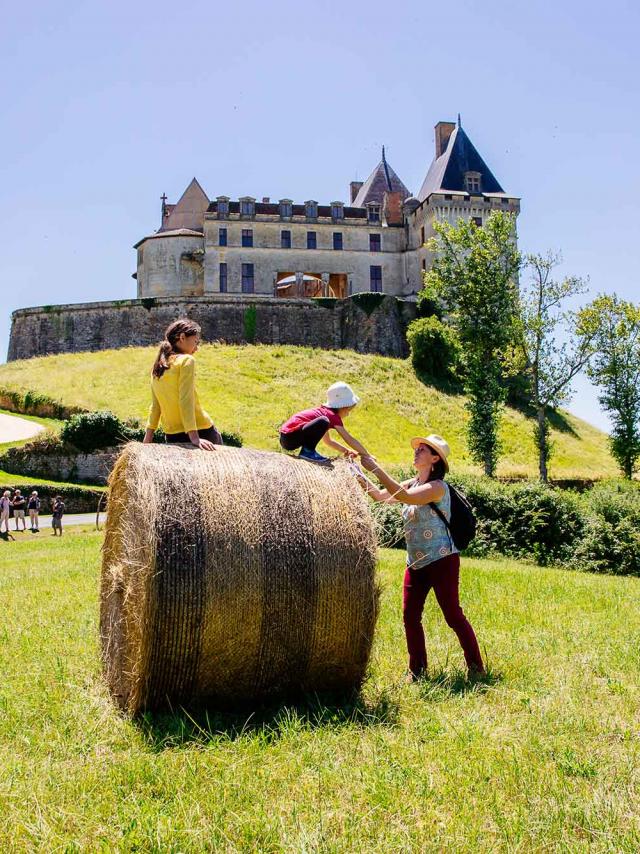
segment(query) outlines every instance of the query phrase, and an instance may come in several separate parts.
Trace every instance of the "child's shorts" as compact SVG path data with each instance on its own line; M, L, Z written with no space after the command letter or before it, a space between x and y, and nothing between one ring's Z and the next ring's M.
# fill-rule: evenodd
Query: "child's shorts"
M62 530L62 520L58 518L53 517L52 520L52 528L60 530Z

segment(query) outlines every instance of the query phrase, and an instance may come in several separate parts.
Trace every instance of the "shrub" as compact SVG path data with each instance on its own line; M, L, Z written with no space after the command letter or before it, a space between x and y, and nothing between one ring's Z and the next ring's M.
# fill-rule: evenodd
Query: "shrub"
M76 413L86 411L79 407L67 406L53 399L46 395L31 391L21 392L5 387L0 387L0 408L17 413L60 419L66 419Z
M571 562L576 548L588 524L580 498L576 495L537 483L505 484L484 477L454 476L449 481L466 494L478 519L477 534L466 553L473 556L483 556L493 553L500 553L511 557L532 559L542 565ZM382 546L395 541L398 547L405 547L399 505L377 505L373 512L379 527L379 540Z
M245 340L249 343L254 343L256 337L257 315L257 310L255 305L250 305L245 310L243 318L244 332Z
M411 322L407 329L407 338L411 351L411 359L416 374L420 377L450 382L454 382L458 380L461 359L461 351L457 336L453 328L445 324L436 316L432 316L419 318Z
M571 563L575 568L621 575L640 575L640 483L621 481L600 483L581 497L587 522L584 534L577 543Z
M114 446L129 438L126 434L126 428L119 418L109 411L102 411L75 415L66 422L61 431L60 436L62 441L73 446L78 450L85 453L95 450Z

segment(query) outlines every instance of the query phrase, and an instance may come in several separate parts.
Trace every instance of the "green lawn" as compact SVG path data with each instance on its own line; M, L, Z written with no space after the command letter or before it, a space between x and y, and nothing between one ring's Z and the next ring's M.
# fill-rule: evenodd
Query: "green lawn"
M134 724L115 712L100 678L97 635L98 585L101 534L67 529L62 540L24 535L16 543L0 543L0 670L0 851L257 851L261 852L550 851L638 851L640 847L640 648L640 579L584 575L505 561L464 561L463 598L493 674L486 684L468 686L460 675L461 652L431 600L425 624L434 676L419 686L402 683L405 660L399 601L403 554L389 551L381 553L382 608L370 675L360 704L345 710L314 703L247 714L190 718L179 713Z
M301 347L204 345L198 355L198 383L202 400L219 427L241 433L247 445L263 448L277 448L277 426L296 409L321 403L327 386L339 378L351 383L363 400L346 424L380 460L393 464L407 463L411 457L407 440L424 431L442 433L451 443L455 471L475 471L466 449L464 434L466 415L463 396L448 395L419 383L408 361L341 351L314 350ZM28 389L48 395L63 402L93 409L111 409L122 417L146 417L149 400L149 372L156 348L130 348L121 350L42 357L23 362L13 362L0 366L0 385L23 391ZM552 433L555 450L550 469L552 478L616 476L617 470L607 448L606 437L601 431L568 414L564 425ZM515 410L507 410L502 431L504 454L499 467L500 475L535 475L537 471L531 421Z

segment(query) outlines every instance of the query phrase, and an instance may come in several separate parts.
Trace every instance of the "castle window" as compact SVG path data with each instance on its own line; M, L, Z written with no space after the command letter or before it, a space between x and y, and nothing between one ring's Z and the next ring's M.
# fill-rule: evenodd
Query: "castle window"
M307 249L317 249L317 235L315 231L307 231Z
M220 263L219 268L219 272L220 286L219 288L221 293L227 293L227 263Z
M483 222L482 217L472 217L472 220L474 224L478 227L482 227Z
M318 215L318 207L317 202L313 201L308 201L304 204L306 204L306 215L308 219L317 219Z
M332 219L337 220L342 220L344 217L344 205L340 202L331 202L331 215Z
M510 199L506 198L502 198L500 202L504 205L508 205L510 203Z
M217 214L218 218L227 218L229 213L229 201L227 197L217 197Z
M292 217L292 200L284 199L280 201L280 214L281 218L287 218L287 219Z
M227 228L219 228L219 246L227 246Z
M369 235L369 248L371 252L381 252L381 235L373 233Z
M242 217L253 217L255 212L255 201L250 198L246 197L240 200L240 213Z
M426 261L424 258L422 261L422 270L425 271L426 271Z
M469 171L464 173L465 190L470 193L479 193L481 186L481 173Z
M281 248L290 249L291 247L291 230L282 230L281 233Z
M341 232L333 232L333 250L343 250L343 236Z
M421 228L421 244L423 245L425 242L425 228L423 225Z
M382 292L382 266L372 265L370 268L370 290L374 292Z
M448 201L452 201L453 197L451 194L445 194L444 196L444 200Z
M242 229L241 244L244 247L253 247L253 229Z
M242 263L242 293L254 293L254 265L251 263Z
M380 204L368 204L368 222L380 222Z

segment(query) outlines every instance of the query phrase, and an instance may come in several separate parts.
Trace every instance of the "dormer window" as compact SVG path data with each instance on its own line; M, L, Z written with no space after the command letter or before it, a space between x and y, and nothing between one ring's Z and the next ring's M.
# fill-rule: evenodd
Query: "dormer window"
M344 206L342 202L331 202L331 216L333 220L342 220L344 217Z
M291 199L281 199L279 203L280 209L280 217L284 219L290 219L292 216L292 208L293 204Z
M481 173L477 172L469 171L464 173L465 189L468 193L480 193L481 189Z
M317 219L318 215L318 204L315 200L310 200L305 202L306 212L306 217L309 219Z
M229 214L229 197L217 197L217 214L218 218L227 218Z
M367 206L368 208L368 221L371 223L376 223L380 222L380 205L376 203L372 203Z
M240 200L240 213L241 217L250 218L254 216L255 212L255 199L251 197L241 197Z

